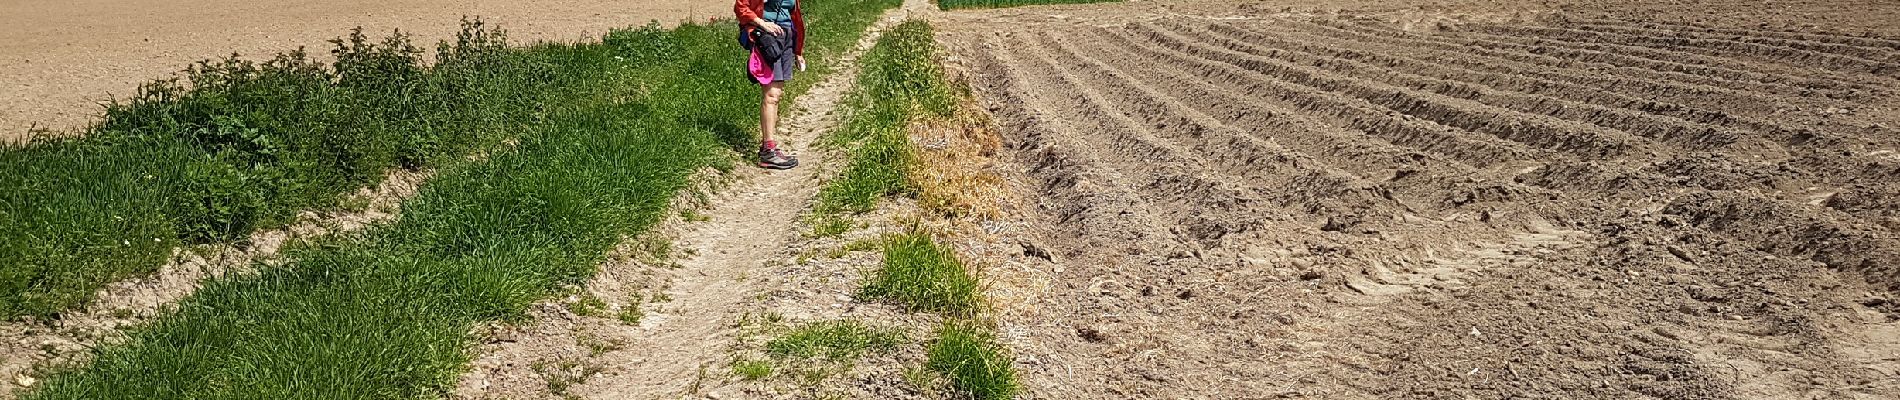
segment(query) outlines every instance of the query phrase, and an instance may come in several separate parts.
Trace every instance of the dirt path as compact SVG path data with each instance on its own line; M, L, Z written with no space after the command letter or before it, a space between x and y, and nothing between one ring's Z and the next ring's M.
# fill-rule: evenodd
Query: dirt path
M544 40L575 40L654 20L667 24L730 15L730 4L716 1L650 0L635 1L581 0L523 2L505 1L468 2L445 0L332 1L174 0L0 0L0 84L0 144L24 138L29 128L40 127L64 134L93 120L102 111L99 102L134 95L139 84L178 72L192 62L236 53L251 59L266 59L275 53L305 47L318 57L328 57L328 41L360 25L378 39L397 28L409 33L421 47L432 49L437 39L452 39L463 16L478 16L508 31L516 43Z
M709 392L733 392L719 388L726 380L722 369L736 337L737 324L757 296L777 288L764 287L774 280L759 276L774 262L788 258L788 246L802 234L797 218L808 210L822 184L820 176L838 168L824 151L800 151L839 123L835 109L851 89L858 70L856 59L888 28L929 4L915 0L885 14L849 52L836 62L843 67L796 100L798 110L789 114L782 129L785 143L801 156L801 167L784 172L741 167L734 184L721 190L701 213L705 221L679 223L668 236L682 257L670 269L621 263L604 266L601 276L589 285L591 293L624 299L631 293L641 293L649 302L645 317L635 326L604 318L582 318L553 305L534 311L536 322L524 327L504 328L499 339L483 348L472 373L464 377L456 395L463 398L543 398L561 395L603 399L682 398Z

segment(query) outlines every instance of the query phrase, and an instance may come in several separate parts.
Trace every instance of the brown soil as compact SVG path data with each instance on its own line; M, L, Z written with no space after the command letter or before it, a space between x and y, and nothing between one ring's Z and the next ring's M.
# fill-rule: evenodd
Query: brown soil
M1900 61L1900 8L1888 3L1800 1L1766 8L1723 2L1501 6L1479 2L1355 6L1334 1L1284 7L1138 3L948 13L938 18L941 37L1000 125L1017 188L1036 204L1022 251L983 262L1028 267L1000 270L1002 330L1017 359L1029 398L1900 398L1900 235L1896 235Z
M0 58L0 144L25 139L32 128L50 129L52 134L73 134L103 111L100 102L133 96L140 83L172 75L192 62L236 54L255 59L306 46L313 54L328 55L329 41L359 26L377 37L399 28L424 45L453 36L463 16L479 17L507 29L515 42L575 40L654 20L667 24L729 15L730 3L714 1L651 0L643 1L573 0L550 2L415 0L276 1L230 0L25 0L0 3Z

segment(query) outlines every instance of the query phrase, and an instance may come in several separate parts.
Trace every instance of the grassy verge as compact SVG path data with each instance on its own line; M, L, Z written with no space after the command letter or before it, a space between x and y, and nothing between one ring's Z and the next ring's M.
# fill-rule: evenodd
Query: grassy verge
M943 10L962 9L995 8L1013 7L1031 5L1060 4L1078 4L1112 2L1121 0L937 0L939 8Z
M815 211L820 214L859 213L871 210L877 200L885 196L911 193L914 189L907 176L918 165L917 155L906 134L911 123L926 118L948 116L952 109L953 98L934 59L930 30L926 23L911 21L892 27L862 58L856 89L848 95L843 109L851 111L841 127L821 140L824 145L842 149L848 160L839 177L827 183L821 192Z
M516 317L532 302L587 278L615 243L654 224L693 171L708 166L730 166L729 147L748 148L756 116L757 88L740 83L733 25L722 23L709 26L687 25L671 30L652 28L611 32L600 43L540 46L511 50L554 67L550 80L575 89L560 101L534 105L545 116L525 129L518 145L481 163L444 172L425 186L395 224L289 251L287 267L216 280L151 325L131 330L129 342L100 349L91 364L52 375L28 399L413 398L441 396L465 367L473 324ZM858 0L812 4L810 46L819 61L848 47L892 0Z
M983 186L982 182L942 172L939 163L962 168L950 161L921 159L909 136L916 129L928 129L939 124L959 125L980 122L967 117L968 91L954 90L937 61L931 28L926 22L911 20L892 28L865 56L856 91L848 99L846 124L825 142L843 149L849 161L839 177L828 182L814 211L823 218L836 218L838 214L871 210L882 197L897 195L915 196L941 216L968 215L979 210L964 192ZM1010 356L994 338L984 310L978 277L950 248L938 243L924 228L912 227L910 231L884 240L884 263L867 274L861 296L892 301L914 312L939 313L947 320L936 332L937 338L930 342L924 368L947 379L951 387L974 399L1010 399L1018 390Z
M231 59L198 63L181 78L146 83L135 97L108 105L103 120L82 137L36 141L19 148L0 149L0 318L51 315L83 303L103 284L154 271L177 245L220 242L291 222L297 210L335 206L345 193L378 182L389 168L434 166L496 143L540 115L536 105L562 94L552 65L530 53L510 50L503 33L469 20L456 41L438 45L435 66L424 67L421 50L400 33L378 42L358 32L334 41L335 63L320 64L298 50L261 63Z

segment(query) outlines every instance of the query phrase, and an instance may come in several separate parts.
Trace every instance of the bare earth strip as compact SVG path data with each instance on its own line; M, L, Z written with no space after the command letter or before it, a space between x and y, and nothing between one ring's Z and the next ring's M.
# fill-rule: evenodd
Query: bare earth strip
M174 74L195 61L237 54L249 59L266 59L276 53L304 47L317 56L328 57L328 41L360 25L375 38L401 28L427 49L440 39L453 38L463 16L480 17L509 31L514 42L575 40L654 20L666 25L729 15L729 3L720 1L652 0L630 1L590 0L533 1L371 0L312 1L263 0L0 0L0 144L25 139L34 127L51 130L53 134L74 134L102 111L101 102L133 96L141 83Z

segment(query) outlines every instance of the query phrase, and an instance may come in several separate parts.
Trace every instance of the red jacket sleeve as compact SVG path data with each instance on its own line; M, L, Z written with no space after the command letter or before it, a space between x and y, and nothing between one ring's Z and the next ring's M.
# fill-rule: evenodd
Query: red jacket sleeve
M802 57L804 48L806 43L805 38L806 30L802 13L802 1L795 4L792 14L793 23L796 35L794 53Z
M735 0L734 11L735 15L741 27L749 27L752 22L760 17L760 12L756 10L762 10L762 4L757 2L759 0Z

